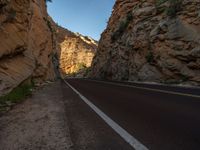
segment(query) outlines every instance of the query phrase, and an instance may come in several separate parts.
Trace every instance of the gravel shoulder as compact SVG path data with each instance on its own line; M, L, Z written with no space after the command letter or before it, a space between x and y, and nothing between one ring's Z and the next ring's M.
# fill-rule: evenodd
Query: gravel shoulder
M63 102L63 95L60 81L52 83L34 92L32 97L29 98L21 104L17 105L10 111L6 114L0 118L0 150L69 150L73 149L73 145L71 139L67 119L65 115L65 110Z
M49 84L33 92L33 95L22 103L17 105L11 110L7 113L0 117L0 150L132 150L132 148L116 133L91 109L81 100L79 96L72 91L65 83L61 81L57 81L57 82Z

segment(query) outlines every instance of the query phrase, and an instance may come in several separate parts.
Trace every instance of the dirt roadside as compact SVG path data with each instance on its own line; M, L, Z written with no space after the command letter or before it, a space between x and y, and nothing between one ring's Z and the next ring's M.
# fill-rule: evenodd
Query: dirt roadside
M32 97L28 99L21 104L16 106L9 112L0 118L0 150L73 150L73 145L70 136L67 119L65 116L65 110L63 102L63 95L59 81L57 81L34 92Z

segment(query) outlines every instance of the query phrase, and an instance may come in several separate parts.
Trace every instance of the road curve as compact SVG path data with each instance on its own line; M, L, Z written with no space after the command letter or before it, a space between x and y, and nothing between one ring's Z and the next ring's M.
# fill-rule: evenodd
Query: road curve
M134 85L133 87L114 84L103 82L98 82L90 80L80 79L66 79L66 81L88 99L97 107L101 110L119 125L142 143L150 150L200 150L200 98L198 97L192 96L194 90L194 95L198 95L200 91L199 89L185 89L181 92L181 88L174 88L170 90L166 87L166 91L172 91L174 90L179 93L183 93L183 95L174 93L166 92L161 92L154 90L147 90L144 84L144 89L140 86ZM148 85L148 89L155 89L159 90L159 86L156 87ZM188 91L189 95L185 96L184 94ZM165 90L162 86L160 90Z

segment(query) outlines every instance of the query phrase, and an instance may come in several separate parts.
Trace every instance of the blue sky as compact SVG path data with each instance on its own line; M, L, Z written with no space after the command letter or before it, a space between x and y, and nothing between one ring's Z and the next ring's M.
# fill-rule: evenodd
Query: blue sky
M53 1L52 3L48 3L48 11L49 15L53 18L55 22L64 27L74 32L78 32L84 35L90 36L96 40L99 40L100 36L100 35L106 27L107 26L107 22L111 14L112 8L114 4L115 0L52 0Z

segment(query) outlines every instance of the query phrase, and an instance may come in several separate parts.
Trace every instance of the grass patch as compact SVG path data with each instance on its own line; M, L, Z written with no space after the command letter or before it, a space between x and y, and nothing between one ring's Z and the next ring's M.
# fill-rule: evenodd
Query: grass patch
M34 84L32 83L30 84L22 84L14 89L9 93L6 95L0 97L0 111L6 111L8 107L9 107L15 104L20 102L26 98L27 96L31 95L33 87L34 87Z

